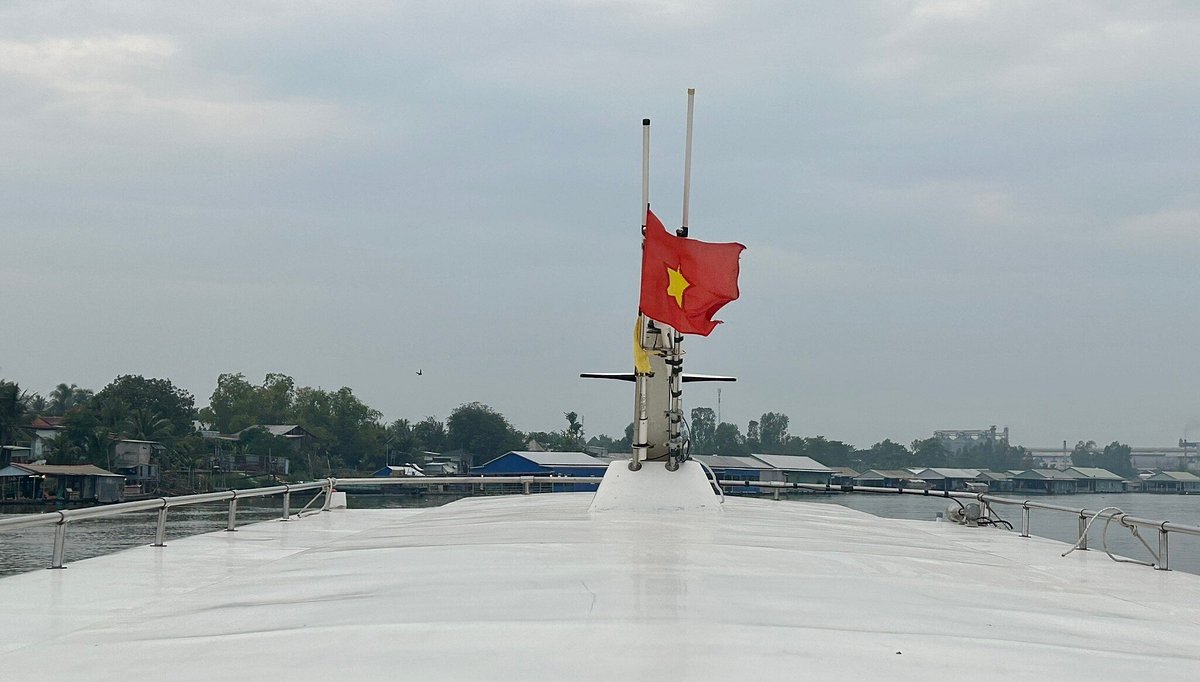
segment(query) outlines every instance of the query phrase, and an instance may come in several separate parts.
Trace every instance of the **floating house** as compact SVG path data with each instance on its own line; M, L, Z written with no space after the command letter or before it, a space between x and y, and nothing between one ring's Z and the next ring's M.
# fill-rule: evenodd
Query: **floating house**
M964 491L968 490L967 482L975 480L981 472L976 469L938 468L927 468L918 472L914 477L926 482L928 489L944 491Z
M0 470L0 499L15 501L117 502L122 501L125 481L124 476L104 470L93 465L50 465L21 463L12 464Z
M1066 494L1075 493L1077 485L1075 476L1058 469L1028 469L1013 476L1014 492L1018 492L1042 494Z
M1009 492L1014 491L1013 472L1005 471L981 471L972 481L987 485L989 492Z
M830 482L834 486L847 485L853 485L854 479L862 473L854 469L847 467L831 467L832 472Z
M768 464L754 457L744 456L710 455L693 455L693 459L697 460L711 469L718 480L727 481L753 481L772 480L774 468ZM735 494L747 494L751 495L763 492L763 488L752 486L745 487L727 487L727 492Z
M764 471L759 480L771 480L798 483L828 484L833 473L831 469L811 458L806 456L771 454L751 454L750 457L770 466L773 471Z
M1186 471L1161 471L1142 480L1142 491L1150 493L1187 494L1200 494L1200 477Z
M902 487L911 489L925 487L926 483L915 478L915 474L911 471L906 469L888 470L871 469L854 478L854 485L873 487L898 488Z
M1114 493L1123 492L1125 488L1123 478L1115 473L1102 468L1080 467L1070 467L1064 473L1075 476L1076 486L1076 492L1083 493Z

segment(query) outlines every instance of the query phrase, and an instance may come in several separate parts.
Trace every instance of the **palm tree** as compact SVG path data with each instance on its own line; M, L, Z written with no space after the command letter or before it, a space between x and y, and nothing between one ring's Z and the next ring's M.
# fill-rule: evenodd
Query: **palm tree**
M59 416L64 415L72 403L77 386L73 384L60 383L50 392L48 409L51 414Z
M24 401L27 412L32 415L40 415L46 413L48 409L48 404L46 399L38 393L26 394Z
M95 394L92 390L79 388L74 384L59 383L51 392L48 407L51 414L61 416L75 408L84 405Z
M108 428L103 426L97 426L88 433L85 438L85 449L89 460L98 466L111 470L112 464L111 457L113 440L112 435Z
M138 408L130 411L124 421L122 431L125 436L134 439L152 441L161 441L170 437L172 430L172 425L169 420L148 409Z
M82 450L69 436L66 432L60 432L57 436L47 441L47 463L54 464L68 465L77 463Z
M17 427L23 426L26 422L27 407L26 403L27 395L21 391L17 383L0 379L0 445L10 444L10 438Z

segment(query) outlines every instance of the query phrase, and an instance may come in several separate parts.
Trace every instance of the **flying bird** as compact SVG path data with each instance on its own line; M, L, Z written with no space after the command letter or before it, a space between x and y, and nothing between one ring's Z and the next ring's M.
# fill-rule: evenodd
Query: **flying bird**
M416 374L419 376L423 374L423 370L420 370L420 369L416 371Z

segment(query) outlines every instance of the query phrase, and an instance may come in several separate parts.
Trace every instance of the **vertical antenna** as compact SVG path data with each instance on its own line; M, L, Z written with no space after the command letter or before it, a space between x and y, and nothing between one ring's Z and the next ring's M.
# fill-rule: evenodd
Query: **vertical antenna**
M643 130L642 178L642 197L640 210L641 216L643 235L645 234L645 225L646 213L649 208L649 162L650 140L650 119L646 118L642 120Z
M690 182L692 151L694 102L695 88L688 88L688 97L685 146L683 198L681 227L676 234L681 237L688 237L689 216Z
M635 471L641 469L641 462L647 459L649 442L649 421L647 400L648 380L646 376L635 371L635 418L634 441L631 445L632 456L628 469ZM642 121L643 140L642 157L642 193L640 211L641 232L644 238L646 231L646 220L649 207L649 166L650 144L650 119L645 117ZM639 309L637 326L638 332L635 341L639 348L644 348L646 319Z

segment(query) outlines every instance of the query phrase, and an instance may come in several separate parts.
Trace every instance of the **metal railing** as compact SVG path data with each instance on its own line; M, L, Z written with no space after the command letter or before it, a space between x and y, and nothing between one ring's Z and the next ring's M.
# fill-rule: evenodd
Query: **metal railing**
M1073 514L1079 517L1079 539L1076 544L1079 549L1087 549L1087 533L1091 519L1112 520L1131 530L1136 537L1156 559L1151 565L1158 570L1169 570L1169 534L1173 533L1200 536L1200 527L1169 521L1140 518L1109 508L1105 510L1091 510L1058 505L1027 499L1011 498L983 493L907 488L892 488L868 486L796 483L791 482L723 480L719 483L728 489L745 488L772 489L777 500L781 490L803 490L834 494L839 493L851 493L902 494L951 499L968 499L977 501L985 505L1003 505L1018 506L1022 509L1020 537L1030 537L1030 510L1036 509ZM1157 553L1137 532L1138 527L1157 531L1158 547Z
M315 490L319 491L312 501L323 495L321 511L328 511L332 492L336 486L421 485L463 485L472 486L490 484L521 485L523 494L531 494L533 484L599 484L599 477L496 476L485 477L456 476L451 477L375 478L329 478L311 482L157 498L26 515L15 515L10 518L0 518L0 531L43 526L56 526L50 569L61 569L64 564L67 525L76 521L112 517L137 512L158 511L153 547L164 547L168 512L171 508L225 501L229 502L225 531L236 531L238 500L282 495L283 499L281 521L291 519L291 497L292 493Z
M92 507L0 518L0 530L56 525L51 568L63 568L67 525L73 521L110 517L135 512L158 511L153 547L164 547L168 512L173 507L228 501L226 531L235 531L238 500L283 495L282 521L292 518L290 500L292 493L315 490L319 491L312 502L323 495L321 511L329 511L331 494L337 486L402 486L423 487L445 485L479 487L496 483L506 489L519 484L522 494L535 493L533 486L577 484L598 485L601 479L595 476L468 476L369 478L329 478L305 483L157 498ZM771 481L719 480L720 487L730 490L754 488L771 490L777 500L781 491L800 490L830 494L845 493L904 494L938 498L975 500L985 505L1008 505L1022 508L1020 536L1030 537L1030 510L1038 509L1078 515L1080 532L1079 549L1087 549L1087 530L1090 519L1114 520L1135 532L1137 528L1154 529L1158 534L1158 552L1146 545L1156 560L1152 565L1159 570L1169 570L1169 533L1200 536L1200 527L1168 521L1139 518L1114 510L1092 511L1024 499L1009 498L983 493L861 486L849 486Z

